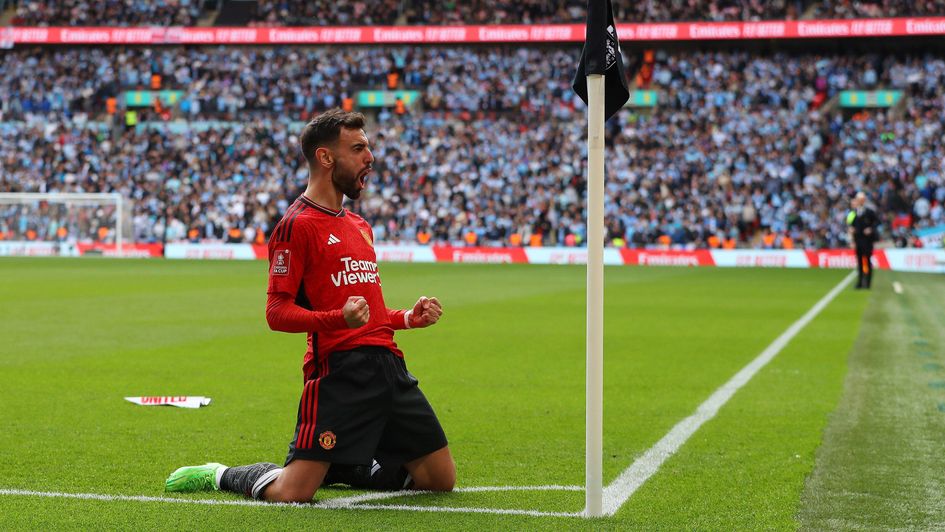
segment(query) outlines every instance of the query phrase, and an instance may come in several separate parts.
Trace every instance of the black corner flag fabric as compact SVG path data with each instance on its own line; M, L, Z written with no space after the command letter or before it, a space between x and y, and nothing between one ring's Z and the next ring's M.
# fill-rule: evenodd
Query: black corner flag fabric
M603 74L605 78L605 120L614 115L628 100L629 96L613 13L611 0L588 0L586 38L580 62L572 84L573 89L586 104L588 100L586 76L593 74Z

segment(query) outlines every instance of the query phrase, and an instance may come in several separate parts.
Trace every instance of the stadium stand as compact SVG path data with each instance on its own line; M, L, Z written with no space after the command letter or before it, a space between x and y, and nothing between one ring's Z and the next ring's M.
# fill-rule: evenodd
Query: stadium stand
M121 192L132 204L133 239L138 242L213 241L261 242L306 180L294 135L311 114L334 106L353 107L360 91L409 91L417 99L367 108L378 160L366 198L354 207L373 225L378 241L491 245L583 245L583 105L570 90L577 46L351 46L307 47L134 46L130 47L17 47L0 57L0 191ZM901 247L914 244L914 230L945 224L945 135L940 118L945 110L945 61L940 53L768 51L702 51L672 47L640 53L639 47L627 51L634 90L649 91L660 103L628 107L609 123L607 206L608 245L648 247L836 247L846 245L846 201L856 190L868 190L884 215L885 236ZM148 23L191 24L212 10L219 24L428 24L583 21L583 2L396 2L382 0L319 2L272 1L210 2L168 0L163 2L94 3L4 1L15 23L105 25ZM740 20L917 15L935 12L944 2L720 1L708 2L617 2L618 18L626 20ZM80 208L0 206L0 239L61 239L60 226L81 238L113 238ZM845 90L896 93L896 104L877 108L840 104Z
M213 23L219 26L331 26L495 24L582 23L585 19L586 0L529 0L507 1L475 0L465 1L333 0L187 0L133 1L107 0L102 2L35 0L4 1L14 8L12 24L23 26L194 26L202 16L215 13ZM654 0L632 1L615 0L614 7L616 19L629 22L789 20L819 18L867 18L940 15L945 12L945 0L885 0L863 1L836 0L710 0L699 2L688 0Z
M200 4L202 0L169 0L147 1L103 0L93 2L78 0L19 0L14 2L5 2L16 10L11 20L11 25L22 26L150 26L154 25L171 26L192 26L196 24L202 10Z
M320 26L329 25L333 26L354 25L401 25L405 23L427 23L406 14L403 9L405 3L398 0L343 0L339 1L329 0L300 1L296 0L262 0L258 2L252 2L244 8L251 21L251 26Z
M513 242L579 246L585 236L582 218L582 106L569 89L574 52L565 48L454 47L394 48L348 47L344 49L238 48L24 49L4 54L1 72L10 98L3 103L2 188L7 191L121 191L134 200L135 240L234 239L251 242L271 229L272 221L305 182L293 135L301 120L350 96L357 89L385 87L390 73L398 73L396 87L419 90L422 103L400 114L385 107L375 116L377 171L371 178L372 196L357 205L382 241L505 244ZM608 189L609 242L614 245L719 246L730 240L743 247L833 247L845 244L845 198L858 189L872 190L898 232L941 223L945 186L942 169L943 139L940 121L919 119L942 115L945 62L937 56L832 55L665 52L657 52L650 87L662 94L662 104L652 109L628 109L619 116L622 132L613 136ZM156 110L141 110L141 119L154 118L163 130L121 126L121 108L102 129L82 128L83 120L101 125L106 101L128 89L149 88L154 75L183 95L171 113L187 122L163 122ZM898 88L908 92L905 107L846 115L830 109L840 90ZM7 216L2 230L19 235L29 229Z
M945 11L945 3L940 0L885 0L863 1L839 0L824 0L813 5L812 18L868 18L891 17L920 16L941 16Z

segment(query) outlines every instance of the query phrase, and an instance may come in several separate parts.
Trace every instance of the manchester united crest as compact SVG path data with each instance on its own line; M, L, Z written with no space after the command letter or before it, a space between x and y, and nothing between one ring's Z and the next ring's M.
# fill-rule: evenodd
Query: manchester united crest
M336 435L331 431L326 431L319 434L318 442L321 447L326 450L331 450L335 446L336 442Z
M373 242L371 238L366 231L362 230L360 230L360 232L363 237L368 244L369 245L373 246Z

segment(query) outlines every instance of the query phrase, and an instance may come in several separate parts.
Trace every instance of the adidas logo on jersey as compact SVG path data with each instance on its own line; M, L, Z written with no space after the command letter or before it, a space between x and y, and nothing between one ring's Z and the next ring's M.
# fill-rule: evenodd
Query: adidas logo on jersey
M340 243L340 239L335 236L336 235L330 234L328 240L327 244L330 245Z

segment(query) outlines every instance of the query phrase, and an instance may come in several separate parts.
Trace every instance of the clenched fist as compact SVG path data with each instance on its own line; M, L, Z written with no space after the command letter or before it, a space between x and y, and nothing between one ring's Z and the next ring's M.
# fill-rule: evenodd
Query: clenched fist
M370 310L365 298L361 296L350 296L342 308L344 318L349 328L357 328L367 324L370 318Z
M418 301L410 312L408 319L409 326L412 328L420 328L427 327L436 323L442 315L442 308L440 303L436 297L429 297L422 296Z

